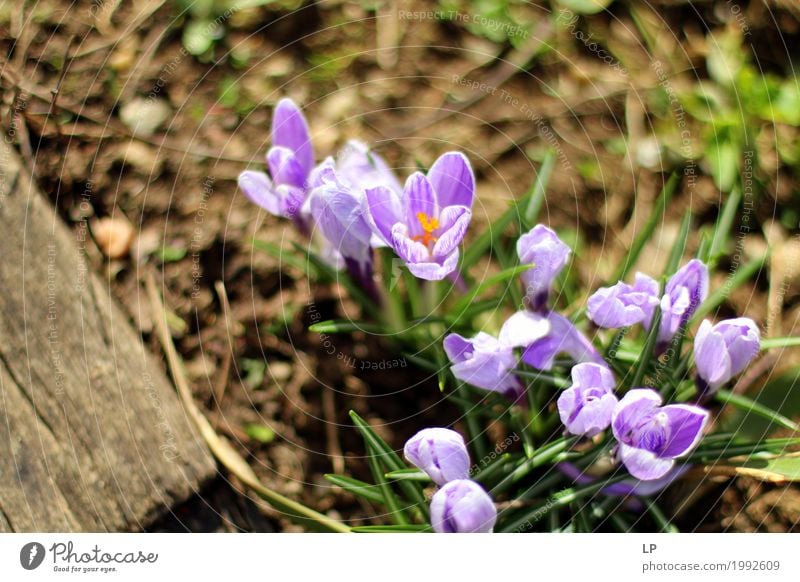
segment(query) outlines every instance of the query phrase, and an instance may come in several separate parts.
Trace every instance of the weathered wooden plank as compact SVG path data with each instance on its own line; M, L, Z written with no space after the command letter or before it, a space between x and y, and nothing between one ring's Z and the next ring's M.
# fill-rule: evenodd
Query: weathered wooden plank
M108 286L89 270L78 238L66 227L23 170L17 156L4 144L0 144L0 381L0 531L123 531L140 529L177 502L183 501L215 472L213 461L183 410L159 363L154 359L111 296Z

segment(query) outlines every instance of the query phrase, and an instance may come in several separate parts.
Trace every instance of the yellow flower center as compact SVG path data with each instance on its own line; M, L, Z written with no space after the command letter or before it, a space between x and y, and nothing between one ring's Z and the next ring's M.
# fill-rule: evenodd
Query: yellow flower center
M429 247L438 240L438 237L433 236L433 234L440 226L438 219L430 216L423 212L418 212L416 216L424 231L424 235L418 235L413 237L413 240L420 242L426 246Z

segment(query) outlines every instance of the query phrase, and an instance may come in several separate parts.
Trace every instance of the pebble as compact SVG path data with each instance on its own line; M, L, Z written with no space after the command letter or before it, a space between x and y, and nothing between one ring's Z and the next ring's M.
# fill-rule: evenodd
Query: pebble
M92 234L98 247L105 256L112 259L118 259L126 256L129 252L135 237L135 230L128 220L124 218L114 217L105 217L93 221L91 225Z

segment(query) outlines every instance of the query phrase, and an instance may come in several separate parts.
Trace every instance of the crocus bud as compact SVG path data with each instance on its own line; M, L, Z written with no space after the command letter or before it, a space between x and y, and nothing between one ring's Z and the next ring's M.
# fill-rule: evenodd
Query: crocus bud
M668 345L680 327L688 321L708 295L709 276L707 266L697 259L693 259L673 275L667 283L665 289L665 293L661 300L661 310L662 314L658 337L658 343L661 349Z
M561 420L569 433L576 435L593 436L604 430L610 425L612 413L618 401L613 392L615 385L615 381L612 373L606 366L594 363L581 363L573 367L571 373L572 385L559 396L557 404Z
M569 259L571 249L559 239L555 232L546 226L540 224L519 238L517 244L517 252L522 265L533 264L534 267L522 273L521 278L525 286L526 295L530 308L535 311L540 311L546 308L552 282L566 265Z
M698 376L704 389L713 392L743 370L756 356L760 349L760 332L754 321L748 318L737 318L719 322L714 326L707 319L702 322L697 332L694 343L694 355Z
M662 400L659 394L651 389L631 389L619 402L613 411L611 423L613 434L619 442L617 455L633 477L643 480L654 480L665 476L675 465L675 459L685 455L693 449L699 441L709 417L709 412L697 406L681 404L661 406Z
M492 500L483 488L472 480L462 479L449 482L436 492L430 504L431 523L436 533L491 533L496 521L497 512Z
M630 326L639 323L649 326L655 308L659 303L659 285L654 279L641 273L636 273L634 286L620 281L616 285L599 289L589 298L587 313L590 319L597 325L604 328L617 328Z
M465 479L469 477L470 463L469 455L462 436L458 433L452 430L444 428L428 428L420 431L407 441L404 448L404 455L407 460L429 475L436 484L441 485L456 479Z

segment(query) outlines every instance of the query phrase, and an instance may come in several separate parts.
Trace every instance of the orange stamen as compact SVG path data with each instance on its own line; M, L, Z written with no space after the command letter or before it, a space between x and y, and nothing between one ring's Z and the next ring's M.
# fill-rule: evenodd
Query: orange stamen
M438 237L433 236L433 232L440 227L439 219L429 216L423 212L418 212L416 216L425 233L424 234L413 237L413 240L420 242L429 247L438 240Z

